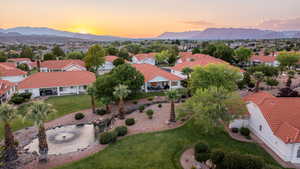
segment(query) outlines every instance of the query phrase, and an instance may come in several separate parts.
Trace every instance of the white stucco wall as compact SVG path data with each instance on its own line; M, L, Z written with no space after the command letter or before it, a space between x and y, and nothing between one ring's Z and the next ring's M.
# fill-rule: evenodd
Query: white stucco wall
M134 55L132 58L132 63L137 64L148 64L155 65L155 61L156 62L154 58L146 58L142 60L138 60Z
M290 144L286 144L279 138L273 134L273 132L269 126L262 113L258 106L252 102L251 102L246 105L250 114L249 125L250 130L261 139L263 140L265 144L269 147L279 156L285 161L296 163L300 163L300 158L297 158L296 156L298 148L300 145L299 143ZM260 130L260 125L262 128L261 132Z
M109 72L115 67L112 62L110 62L106 61L100 68L99 66L98 73L101 74Z
M171 69L171 73L183 79L186 79L187 77L187 76L182 74L182 72L174 70Z

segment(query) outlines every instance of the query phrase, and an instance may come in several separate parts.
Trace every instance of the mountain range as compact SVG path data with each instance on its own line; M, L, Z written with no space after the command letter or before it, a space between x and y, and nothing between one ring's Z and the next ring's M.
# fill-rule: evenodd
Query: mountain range
M45 36L54 36L61 37L74 38L90 40L103 41L104 41L125 40L129 38L126 38L114 36L99 35L89 34L76 33L72 32L58 30L50 28L44 27L14 27L16 28L0 29L0 36L30 36L34 35Z
M166 32L156 37L150 39L179 39L202 40L225 40L248 39L269 39L292 38L300 38L300 31L278 31L266 30L243 28L208 28L208 29L201 31L174 32ZM128 40L135 40L129 38L113 36L102 35L86 34L63 31L45 27L14 27L16 28L0 29L0 37L7 37L5 38L14 37L33 37L31 36L40 37L45 36L53 38L57 37L61 37L79 39L101 41L105 41Z
M198 31L176 32L166 32L157 37L157 38L162 39L186 39L205 40L226 40L247 39L269 39L290 38L300 38L300 31L282 31L262 30L258 29L238 28L209 28L207 29L202 31Z

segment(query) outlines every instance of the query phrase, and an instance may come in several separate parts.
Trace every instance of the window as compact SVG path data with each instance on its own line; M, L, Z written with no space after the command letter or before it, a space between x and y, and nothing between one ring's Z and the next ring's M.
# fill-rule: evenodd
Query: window
M171 86L177 86L178 84L178 82L176 81L172 81Z
M62 92L64 88L62 86L61 88L60 86L59 91Z
M259 131L262 131L262 125L259 125Z
M297 156L297 158L300 158L300 147L298 147Z

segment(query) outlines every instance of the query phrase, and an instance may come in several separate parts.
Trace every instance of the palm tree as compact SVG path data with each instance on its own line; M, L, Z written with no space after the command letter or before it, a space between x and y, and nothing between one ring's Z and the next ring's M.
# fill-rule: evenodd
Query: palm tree
M189 80L190 76L190 75L193 71L194 70L189 67L186 67L182 69L182 74L187 76L187 80Z
M172 89L166 92L165 93L165 94L170 102L171 102L170 120L168 121L172 122L176 122L175 106L175 101L177 101L181 96L180 97L180 93L179 91L175 89L175 90Z
M91 97L92 112L95 113L96 113L96 109L95 98L96 89L94 84L92 84L88 86L87 91L87 92Z
M37 55L34 56L34 60L36 61L37 65L37 71L40 72L40 66L41 68L40 64L41 65L42 56L42 52L43 51L39 50Z
M16 114L16 110L12 105L6 104L2 104L0 107L0 121L2 121L4 125L5 141L4 156L4 160L8 162L8 161L12 161L18 159L17 150L14 137L12 131L10 124L11 121L17 116Z
M121 85L119 85L114 88L114 92L113 93L115 97L119 99L119 115L120 119L124 119L125 118L124 115L124 99L128 96L131 91L128 88L128 86L120 84Z
M255 92L258 92L259 90L260 83L262 82L264 78L264 74L263 73L258 71L259 72L254 72L254 74L253 75L256 81Z
M46 162L47 161L48 147L47 141L46 132L44 125L44 122L47 120L48 114L56 112L54 111L56 110L52 108L52 105L45 103L41 101L36 101L32 103L28 109L28 111L25 115L25 119L29 119L33 121L34 121L34 123L38 128L38 133L39 147L40 159L38 159L42 162Z

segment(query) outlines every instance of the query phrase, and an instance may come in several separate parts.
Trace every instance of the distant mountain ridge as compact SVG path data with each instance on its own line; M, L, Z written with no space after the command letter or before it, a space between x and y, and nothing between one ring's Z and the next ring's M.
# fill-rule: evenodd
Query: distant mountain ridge
M1 29L0 27L0 32L3 37L5 33L6 34L17 33L21 35L39 35L44 36L42 35L51 36L57 36L62 37L75 38L91 40L106 41L121 40L125 40L130 38L126 38L114 36L99 35L89 34L75 33L73 32L63 31L45 27L14 27L16 28Z
M282 31L262 30L258 29L238 28L208 28L208 29L202 31L198 31L176 32L166 32L157 37L159 39L185 39L206 40L226 40L245 39L268 39L289 38L300 38L300 31Z

